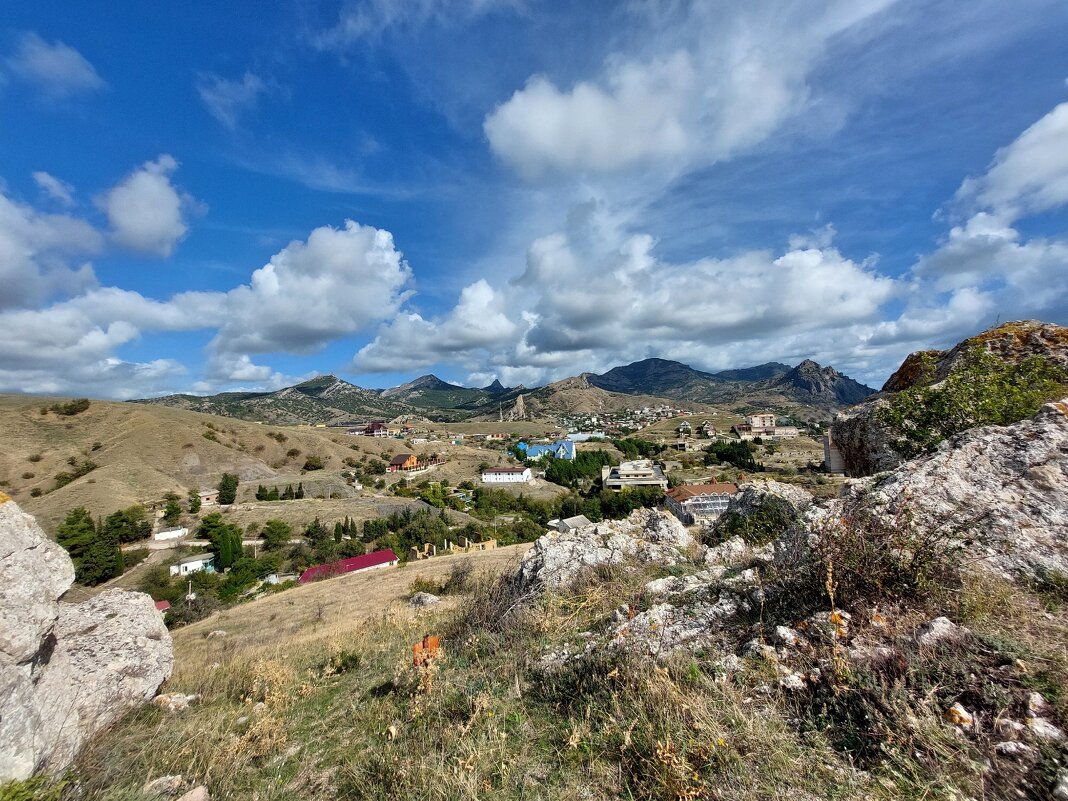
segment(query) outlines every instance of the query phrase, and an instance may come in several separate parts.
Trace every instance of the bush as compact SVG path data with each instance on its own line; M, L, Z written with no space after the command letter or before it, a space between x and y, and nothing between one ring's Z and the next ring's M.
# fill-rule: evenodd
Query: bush
M28 456L27 461L34 463L41 461L42 457L41 453L36 453Z
M969 351L944 381L933 385L934 363L930 354L920 355L921 378L917 384L893 395L886 406L877 411L877 418L891 430L891 446L902 458L909 459L931 452L948 437L980 425L1009 425L1034 415L1042 404L1064 393L1068 377L1061 368L1039 356L1031 356L1017 364L1009 363L980 347Z
M770 495L765 497L760 507L748 515L733 511L724 513L717 521L713 529L714 545L736 536L741 536L745 542L753 546L763 546L782 534L797 521L797 511L789 502L782 498Z
M33 479L35 477L35 473L27 471L22 474L22 479L27 480Z
M61 416L73 416L81 413L87 410L90 406L90 401L86 398L80 398L68 402L64 404L56 403L49 407L49 410Z
M320 470L324 468L323 459L317 455L309 455L306 459L303 468L306 471Z
M127 571L131 569L145 560L150 555L151 551L146 548L141 548L125 551L123 555L124 567Z
M35 487L30 490L30 497L40 497L43 493L40 487Z

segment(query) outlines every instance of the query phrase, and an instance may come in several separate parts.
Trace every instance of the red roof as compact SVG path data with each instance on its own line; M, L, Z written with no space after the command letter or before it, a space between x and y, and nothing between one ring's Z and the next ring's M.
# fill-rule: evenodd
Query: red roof
M711 484L681 485L670 490L666 493L677 501L682 502L701 495L716 495L727 494L732 495L738 493L738 488L736 484L732 483L715 483Z
M165 611L169 609L170 605L169 601L165 600L155 601L155 606L156 610L161 611Z
M303 584L308 582L345 574L398 561L397 555L389 548L360 556L352 557L334 562L310 567L301 574L298 583Z

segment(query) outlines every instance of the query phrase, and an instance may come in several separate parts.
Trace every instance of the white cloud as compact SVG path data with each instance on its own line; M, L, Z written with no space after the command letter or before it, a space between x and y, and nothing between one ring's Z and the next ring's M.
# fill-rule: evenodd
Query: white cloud
M364 0L358 3L348 2L340 11L337 22L331 27L316 34L312 42L321 49L332 50L343 50L360 40L379 36L389 29L419 27L432 22L441 23L456 19L465 20L503 8L516 8L522 5L521 0Z
M90 225L84 221L67 215L42 213L26 205L19 203L0 192L0 288L0 309L36 305L58 294L74 294L97 283L92 268L88 263L76 264L79 259L100 252L104 238Z
M72 185L57 178L44 171L35 171L32 175L34 180L45 195L65 206L73 206L74 198L74 189Z
M411 271L388 232L347 220L342 229L325 226L313 230L305 242L295 241L271 258L268 264L253 273L250 283L227 292L221 329L212 346L222 353L262 353L276 351L311 353L333 339L355 333L393 315L407 296L403 289L411 279Z
M892 0L869 0L863 3L832 0L814 7L765 0L727 8L719 4L678 4L645 6L647 31L633 49L645 52L643 57L618 54L609 58L599 76L562 88L545 76L536 75L485 118L484 130L495 153L530 178L550 171L605 173L655 166L691 167L708 164L745 150L769 137L788 119L807 108L811 92L806 80L816 61L835 36L884 9Z
M958 201L984 209L996 211L1007 223L1020 217L1048 210L1068 203L1068 102L1060 104L1026 130L1009 145L999 150L985 175L965 180L957 193Z
M74 48L60 41L48 42L35 33L29 31L20 37L16 51L7 61L10 70L21 79L38 87L48 99L59 100L81 93L87 93L103 89L107 86L90 62Z
M493 290L484 280L465 288L456 307L439 320L429 321L414 313L403 314L380 330L378 337L355 356L355 369L391 371L422 368L440 361L461 361L473 374L554 377L647 356L686 351L703 353L702 365L716 364L716 350L741 341L765 341L878 320L881 307L901 292L901 286L875 272L873 263L856 263L830 247L795 249L779 255L757 250L727 259L707 259L677 264L664 262L655 256L655 241L647 235L627 234L603 206L591 205L573 214L569 230L538 239L529 247L526 272L510 284Z
M111 227L113 240L121 246L137 251L165 257L170 255L187 232L186 212L197 209L197 203L188 195L179 192L172 183L170 177L179 164L171 155L163 154L157 160L147 162L129 175L99 199L98 203L107 216Z
M240 80L231 80L209 73L199 75L196 86L199 96L211 114L223 125L232 129L236 128L240 116L254 109L263 93L267 91L267 85L259 76L247 71Z

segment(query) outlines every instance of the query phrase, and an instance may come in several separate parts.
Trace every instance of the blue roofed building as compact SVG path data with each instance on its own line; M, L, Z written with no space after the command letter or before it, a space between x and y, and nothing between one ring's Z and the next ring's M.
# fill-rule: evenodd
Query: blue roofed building
M558 459L574 460L576 450L574 442L565 439L549 444L536 444L530 445L521 442L517 446L526 452L526 459L531 460L538 460L548 455Z

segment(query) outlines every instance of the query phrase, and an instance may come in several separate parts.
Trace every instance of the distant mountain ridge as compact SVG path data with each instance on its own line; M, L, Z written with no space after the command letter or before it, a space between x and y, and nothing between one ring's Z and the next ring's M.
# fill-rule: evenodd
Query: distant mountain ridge
M585 373L531 390L522 386L506 387L497 379L483 388L460 386L428 373L399 386L381 390L362 388L329 374L272 392L227 392L212 396L174 395L135 401L278 424L325 423L374 418L389 419L407 415L447 421L619 409L665 401L722 406L740 410L758 407L803 407L816 416L859 402L876 392L833 369L806 359L793 368L778 362L714 373L702 371L676 361L652 358L613 368L603 374Z

